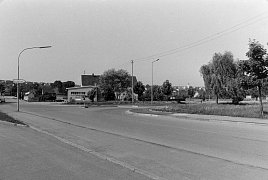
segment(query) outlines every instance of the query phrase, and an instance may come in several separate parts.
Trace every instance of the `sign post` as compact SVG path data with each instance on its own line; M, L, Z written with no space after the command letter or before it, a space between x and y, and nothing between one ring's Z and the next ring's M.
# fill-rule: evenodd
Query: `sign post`
M13 83L20 84L25 83L23 82L27 82L25 80L21 79L13 79Z

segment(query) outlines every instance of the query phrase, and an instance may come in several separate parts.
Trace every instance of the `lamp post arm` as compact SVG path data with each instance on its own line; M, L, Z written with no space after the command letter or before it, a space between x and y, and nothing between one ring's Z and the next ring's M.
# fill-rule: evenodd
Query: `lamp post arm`
M18 56L18 64L17 62L18 66L18 77L16 78L18 78L17 82L18 80L17 85L17 110L19 113L19 94L20 96L19 91L19 81L20 77L19 72L20 72L19 63L21 54L25 51L31 49L42 48L40 49L45 48L49 48L53 46L40 46L38 47L32 47L26 48L21 51Z
M31 49L42 48L40 49L45 48L50 48L53 46L35 46L37 47L32 47L26 48L21 51L18 56L18 80L19 78L19 62L21 54L25 51Z

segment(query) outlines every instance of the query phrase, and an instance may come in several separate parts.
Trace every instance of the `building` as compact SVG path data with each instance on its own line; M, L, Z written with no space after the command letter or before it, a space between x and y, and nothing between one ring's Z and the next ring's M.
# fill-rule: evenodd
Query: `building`
M82 87L75 87L67 88L68 92L67 97L67 101L70 102L77 102L81 101L80 102L86 99L88 100L88 97L85 96L88 96L88 92L89 92L94 88L97 86L84 86ZM95 100L97 100L96 98Z
M99 85L100 75L95 75L94 73L90 75L86 74L81 75L82 86L80 87L75 87L67 88L68 93L67 94L67 101L70 102L77 102L85 100L89 101L88 92L89 92L94 88L98 87ZM123 100L126 99L127 95L127 92L124 92L124 93L116 95L117 99ZM136 85L137 81L137 80L136 76L133 76L133 82L134 86ZM95 97L94 101L96 101L101 98L99 97ZM134 94L134 98L137 99L137 95Z
M82 85L81 87L75 87L67 88L68 93L67 94L67 102L81 102L85 100L89 100L88 95L88 94L90 91L98 86L99 82L100 75L94 75L94 73L90 75L86 74L81 75L81 79ZM97 97L95 97L94 101L97 101Z
M30 91L25 93L23 98L25 101L32 102L38 102L39 100L39 98L35 91Z
M99 85L99 83L100 75L95 75L94 73L91 75L85 75L87 74L81 75L82 86L95 86Z

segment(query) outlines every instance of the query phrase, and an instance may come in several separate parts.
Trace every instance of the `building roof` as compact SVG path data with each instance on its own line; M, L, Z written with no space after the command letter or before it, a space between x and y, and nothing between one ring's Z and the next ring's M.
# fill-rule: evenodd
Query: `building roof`
M84 86L80 87L74 87L67 88L65 89L69 90L81 89L92 88L97 86Z

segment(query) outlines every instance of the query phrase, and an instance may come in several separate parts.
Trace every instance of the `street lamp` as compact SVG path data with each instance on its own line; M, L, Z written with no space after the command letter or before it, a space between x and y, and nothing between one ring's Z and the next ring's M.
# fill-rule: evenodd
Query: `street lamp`
M159 61L159 59L155 59L157 60L152 61L152 79L151 92L151 104L153 104L153 63Z
M17 87L17 110L19 113L19 85L20 81L19 83L20 79L19 74L19 68L20 70L19 65L19 63L20 57L23 52L27 50L39 48L42 49L46 48L50 48L53 46L41 46L37 47L34 47L26 48L21 51L18 56L18 72Z

